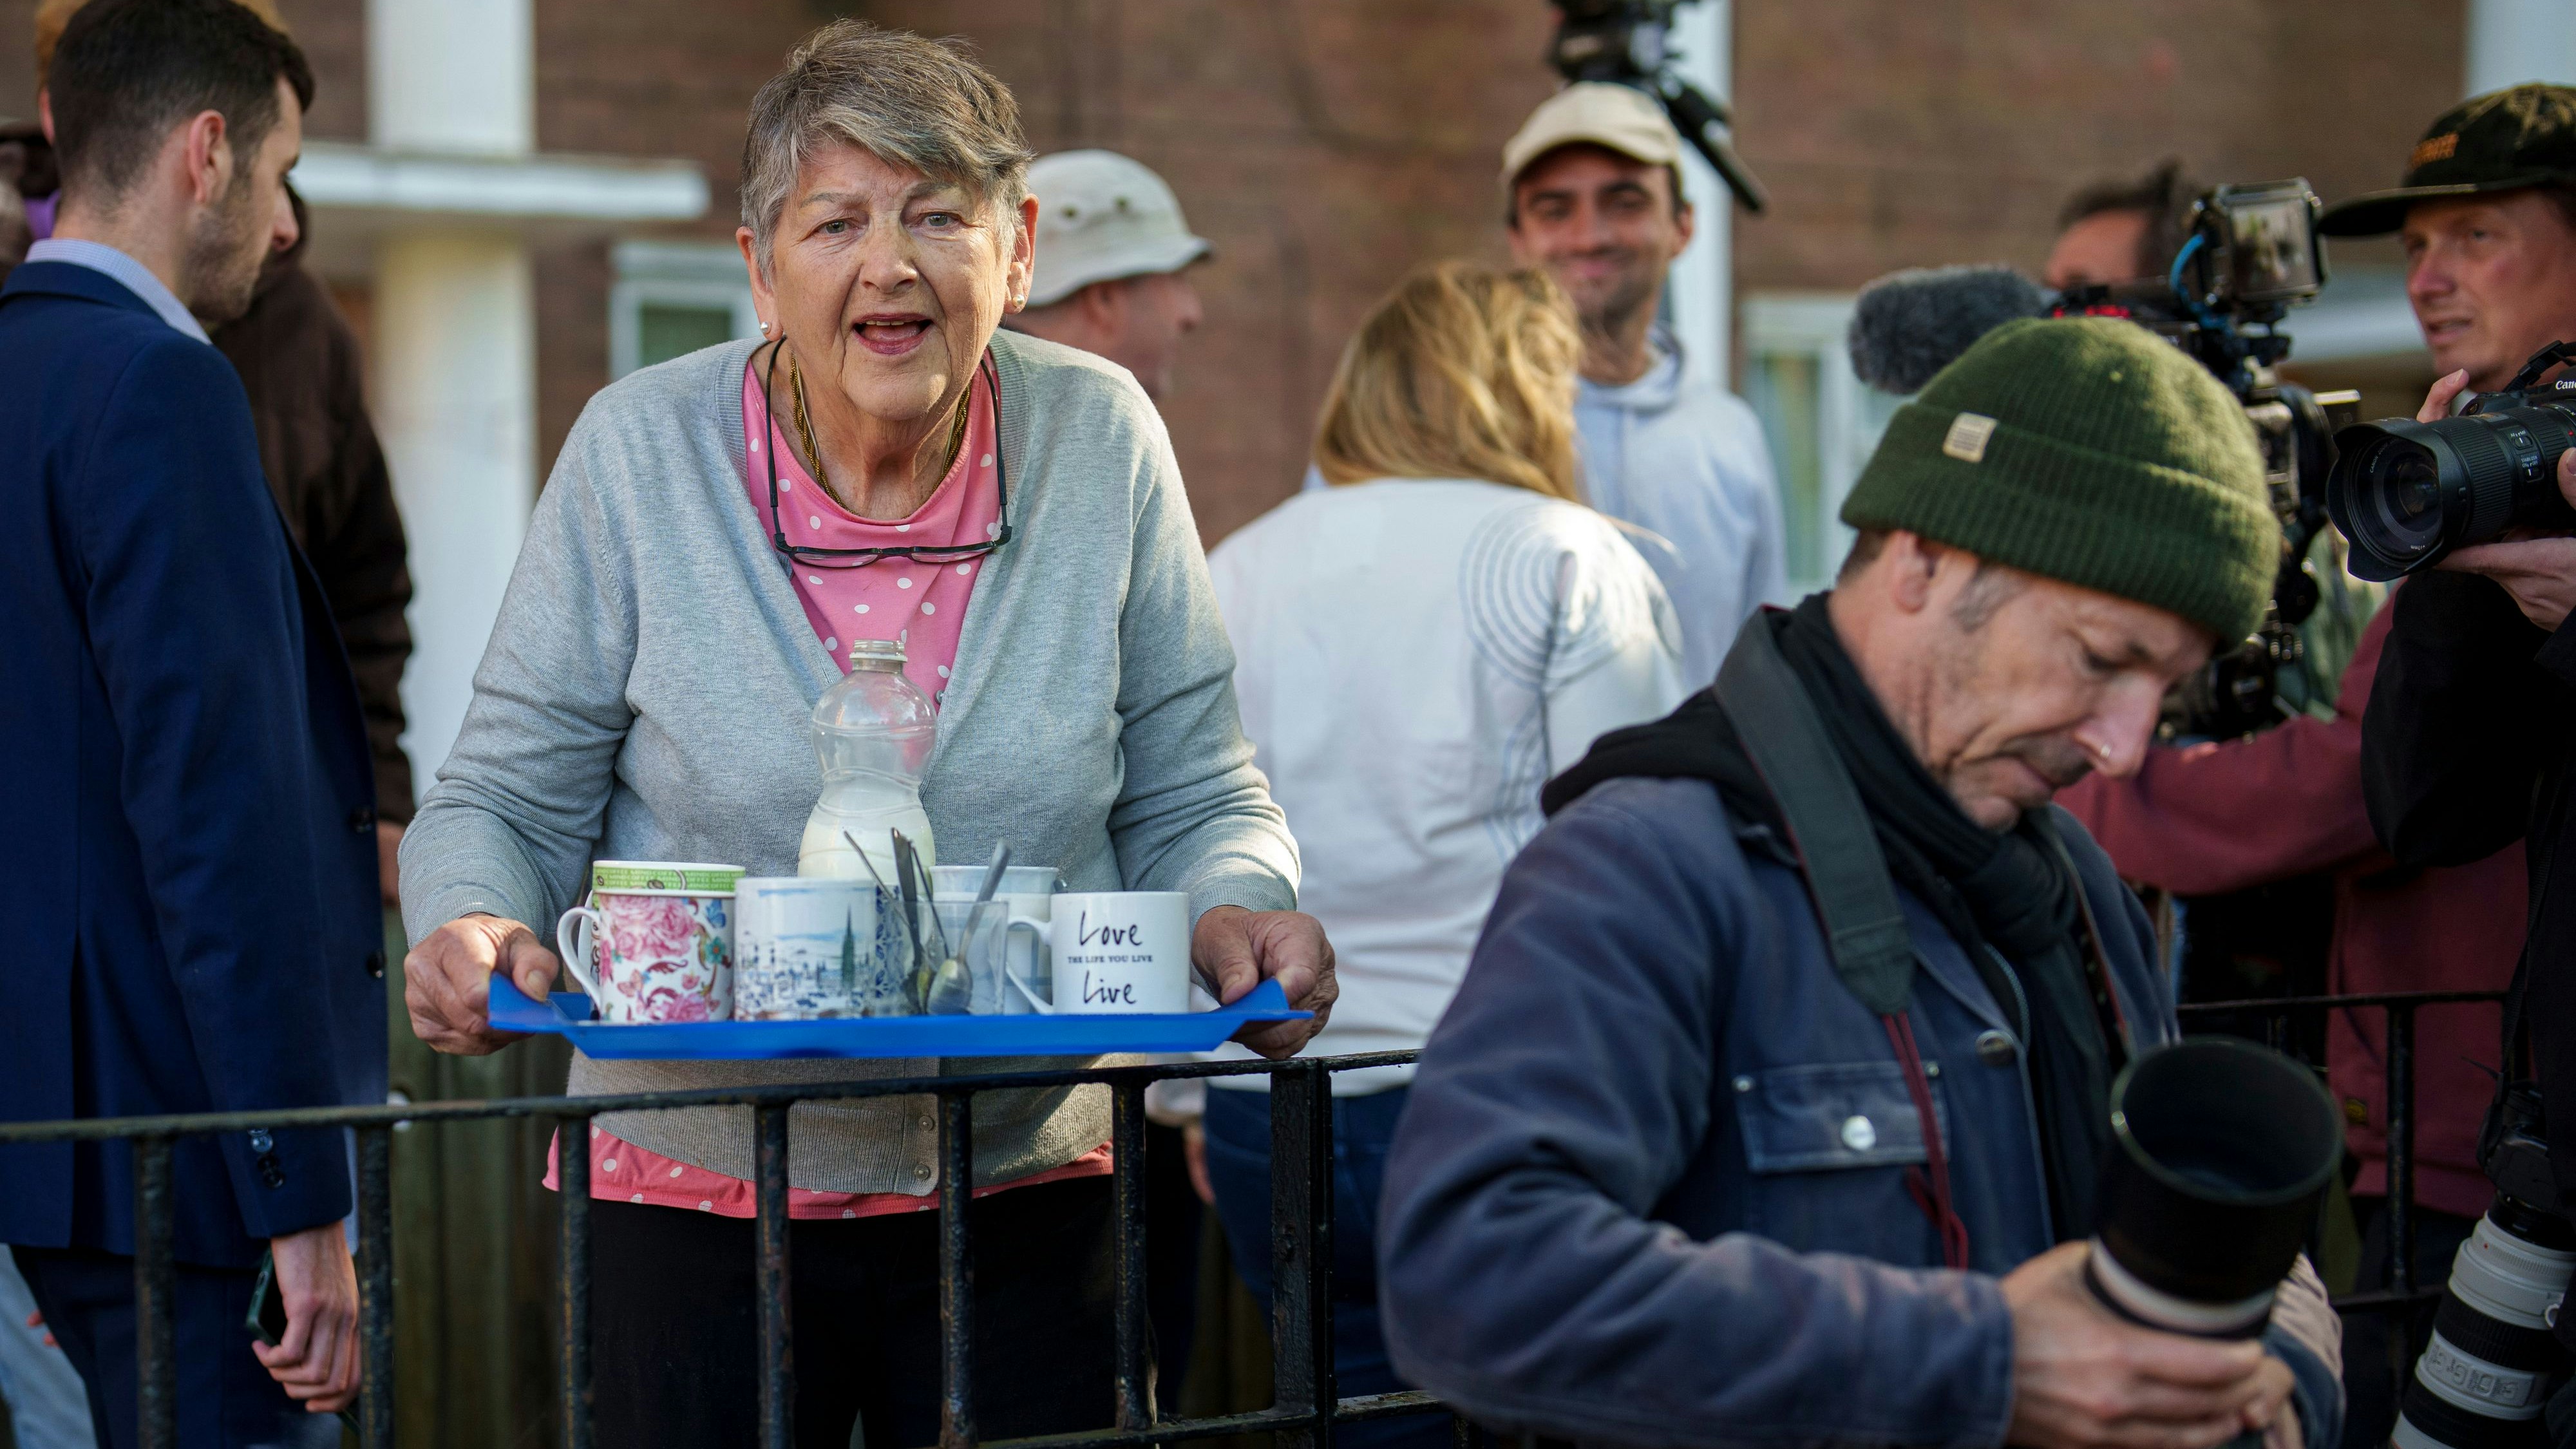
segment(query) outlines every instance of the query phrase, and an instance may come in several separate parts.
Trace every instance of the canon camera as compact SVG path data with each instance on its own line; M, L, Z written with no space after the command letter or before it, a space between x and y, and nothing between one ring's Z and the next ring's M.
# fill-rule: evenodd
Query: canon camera
M2353 546L2350 569L2363 579L2392 580L2432 566L2458 548L2499 538L2510 528L2544 535L2576 532L2576 516L2555 484L2557 461L2576 438L2576 377L2540 387L2539 377L2576 357L2576 344L2556 341L2534 355L2503 390L2473 396L2461 415L2429 423L2394 418L2345 428L2335 437L2338 455L2325 496L2334 523Z

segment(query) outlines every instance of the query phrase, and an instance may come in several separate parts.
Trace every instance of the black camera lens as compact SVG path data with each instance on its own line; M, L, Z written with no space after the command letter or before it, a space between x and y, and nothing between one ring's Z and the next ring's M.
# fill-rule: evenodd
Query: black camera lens
M2091 1282L2096 1292L2126 1315L2156 1327L2208 1337L2258 1333L2271 1308L2273 1291L2298 1256L2319 1200L2341 1157L2342 1115L2310 1070L2267 1048L2213 1036L2171 1044L2137 1058L2114 1082L2111 1101L2115 1148L2103 1165Z
M2367 493L2372 530L2385 541L2385 552L2411 562L2439 544L2441 518L2438 468L2425 453L2397 447L2381 449L2374 458L2370 489Z
M2425 424L2396 418L2346 428L2336 435L2337 458L2325 487L2329 515L2353 546L2349 567L2358 577L2387 581L2432 565L2458 548L2493 539L2512 526L2547 532L2576 532L2576 517L2556 488L2555 467L2576 434L2576 410L2562 404L2508 407Z

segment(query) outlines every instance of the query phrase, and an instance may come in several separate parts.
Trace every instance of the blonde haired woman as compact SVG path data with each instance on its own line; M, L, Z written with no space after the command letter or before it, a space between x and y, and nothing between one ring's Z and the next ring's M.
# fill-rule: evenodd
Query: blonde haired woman
M1375 308L1345 351L1327 397L1314 451L1327 488L1298 495L1224 541L1209 562L1236 656L1235 683L1245 729L1301 849L1300 908L1320 918L1335 945L1343 993L1315 1049L1337 1053L1419 1048L1454 992L1507 863L1540 828L1539 787L1607 730L1665 715L1682 699L1677 623L1654 573L1611 522L1580 503L1572 409L1580 344L1571 304L1546 274L1443 263L1412 275ZM1390 1068L1336 1075L1336 1359L1342 1393L1396 1389L1376 1327L1373 1227L1380 1167L1411 1072ZM1215 1078L1206 1113L1207 1165L1240 1272L1261 1296L1269 1290L1266 1078ZM1357 1424L1336 1432L1342 1446L1445 1442L1445 1420L1408 1418Z

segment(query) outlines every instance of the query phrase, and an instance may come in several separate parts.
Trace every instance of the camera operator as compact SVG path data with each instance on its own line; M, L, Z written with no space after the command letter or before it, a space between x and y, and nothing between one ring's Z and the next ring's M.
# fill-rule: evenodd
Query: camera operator
M2529 964L2525 1010L2562 1190L2576 1181L2576 1088L2576 985L2566 965L2576 948L2576 898L2563 878L2576 859L2561 844L2575 824L2565 794L2569 751L2576 742L2576 639L2560 628L2576 598L2576 538L2536 538L2463 547L2398 590L2364 721L2361 775L2372 825L2400 866L2495 865L2516 841L2526 842L2528 890L2523 958ZM2576 339L2576 88L2528 85L2472 99L2436 120L2413 152L2401 188L2354 199L2329 210L2323 227L2332 236L2401 235L2408 263L2408 293L2443 376L2420 419L2444 417L2463 390L2497 390L2535 350L2556 339ZM2559 489L2576 499L2576 452L2558 470ZM2514 901L2491 889L2485 906L2502 917Z
M1768 450L1757 417L1656 323L1669 269L1694 235L1694 211L1681 186L1682 140L1660 104L1629 85L1594 81L1569 84L1534 110L1503 150L1509 243L1516 264L1550 271L1575 303L1584 341L1576 408L1586 502L1599 511L1659 536L1637 542L1672 598L1683 635L1683 677L1694 687L1710 680L1742 620L1763 602L1786 594L1783 524Z
M2116 284L2165 274L2184 241L2193 204L2202 189L2190 179L2180 159L2168 159L2140 178L2098 182L2074 194L2060 212L2058 234L2042 271L2044 285L2059 292L2083 286Z
M2312 1270L2284 1280L2260 1341L2184 1338L2113 1315L2086 1285L2094 1187L2111 1151L2108 1086L2127 1061L2179 1035L2143 908L2051 793L2094 769L2123 776L2139 767L2166 690L2261 617L2281 546L2252 429L2222 384L2145 328L2106 318L2012 321L1981 339L1899 411L1841 513L1862 534L1832 591L1747 622L1712 688L1661 722L1613 733L1545 792L1553 819L1509 869L1458 997L1428 1043L1389 1161L1378 1229L1386 1332L1398 1372L1494 1427L1624 1444L1841 1443L2214 1446L2252 1428L2275 1444L2334 1443L2340 1419L2335 1323Z

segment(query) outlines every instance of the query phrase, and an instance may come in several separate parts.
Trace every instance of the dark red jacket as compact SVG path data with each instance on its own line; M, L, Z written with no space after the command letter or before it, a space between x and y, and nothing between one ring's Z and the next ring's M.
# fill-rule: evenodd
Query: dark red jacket
M2326 869L2334 872L2335 906L2328 989L2337 994L2505 988L2524 938L2527 889L2521 845L2458 868L2403 870L2380 848L2367 817L2361 783L2362 718L2394 611L2384 606L2367 628L2343 677L2334 720L2300 717L2249 739L2153 751L2131 779L2088 778L2056 796L2094 834L2125 877L2187 896L2223 893ZM2499 1024L2495 1006L2423 1007L2417 1020L2417 1202L2466 1217L2483 1211L2493 1191L2474 1161L2477 1132L2492 1092ZM2335 1012L2328 1034L2329 1083L2348 1115L2350 1149L2363 1164L2356 1194L2385 1194L2383 1012L2355 1009Z

